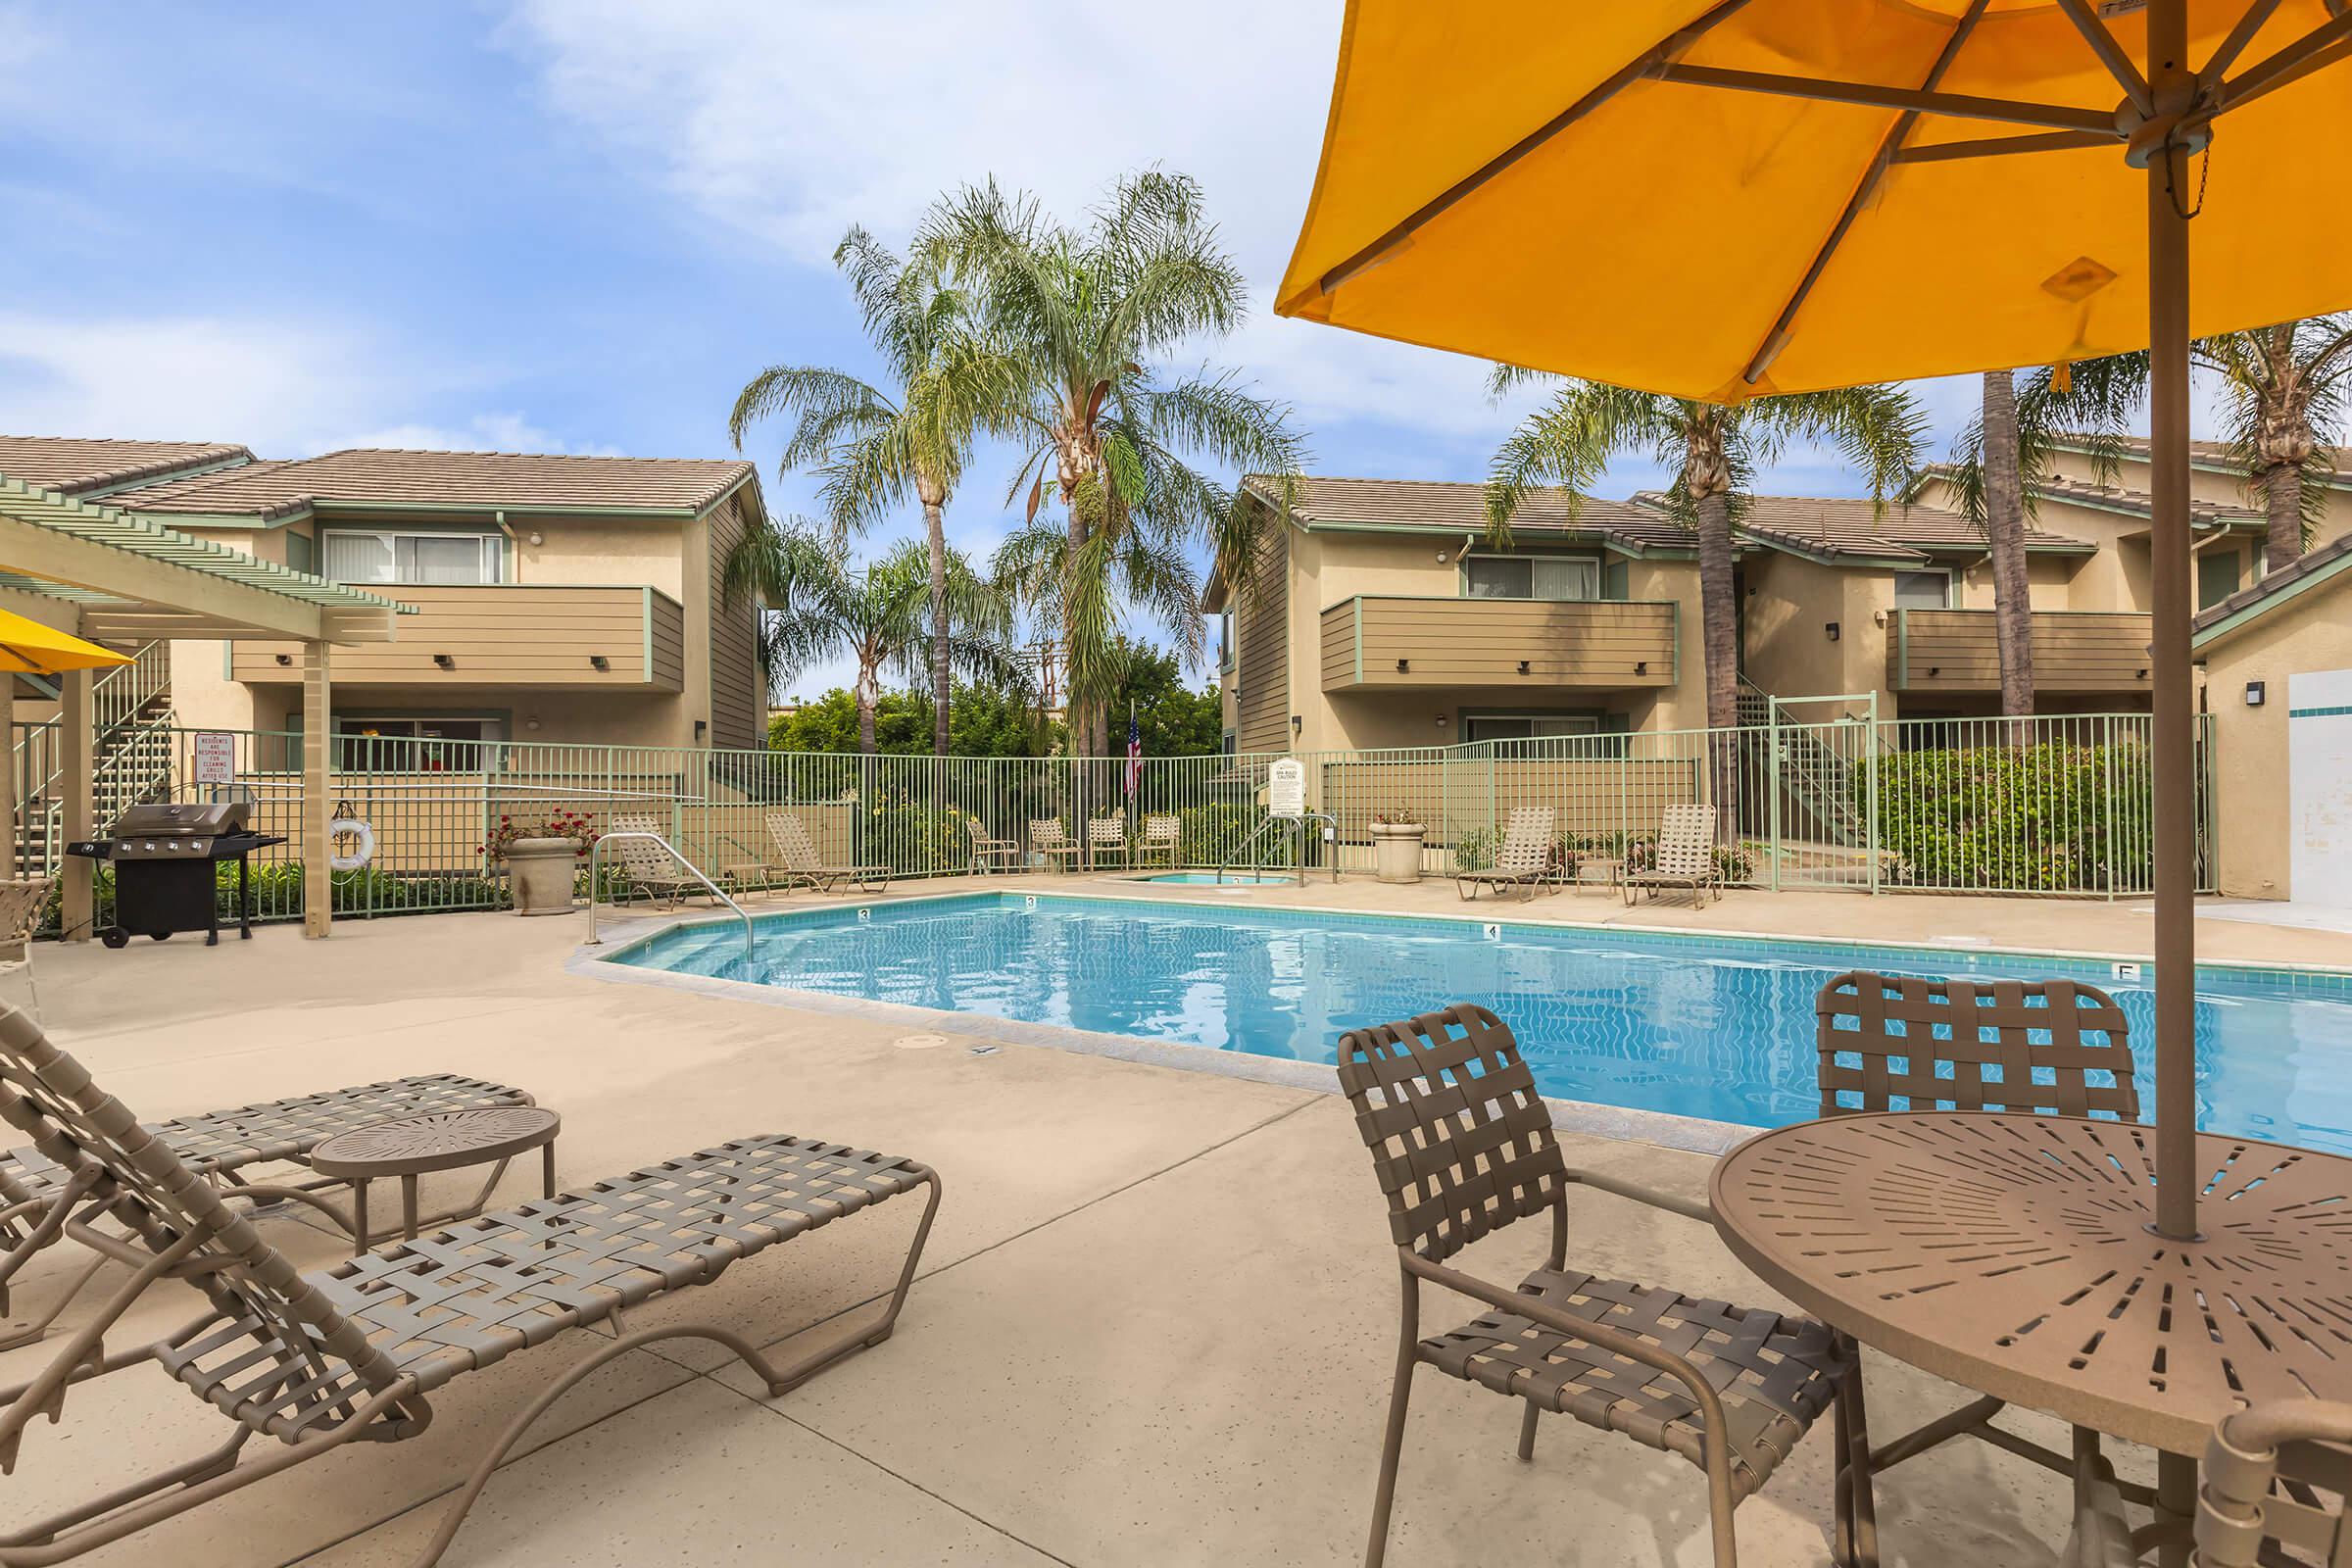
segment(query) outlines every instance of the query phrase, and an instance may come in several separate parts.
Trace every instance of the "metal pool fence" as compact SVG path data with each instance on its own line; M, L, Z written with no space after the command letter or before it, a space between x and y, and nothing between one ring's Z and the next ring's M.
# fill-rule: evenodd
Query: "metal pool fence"
M1055 820L1066 839L1088 845L1094 818L1117 817L1118 831L1082 858L1095 870L1138 860L1148 817L1176 818L1174 867L1207 868L1302 853L1313 866L1368 871L1376 815L1423 823L1425 871L1486 866L1515 807L1550 808L1563 859L1642 859L1667 805L1714 805L1726 879L1748 886L2121 897L2151 892L2150 740L2145 714L1880 721L1860 715L1722 729L1553 737L1431 748L1298 754L1316 833L1263 835L1269 754L1145 759L1130 782L1125 759L975 759L614 747L339 736L329 803L341 823L334 908L350 916L500 906L507 897L492 839L569 814L593 830L651 825L710 872L780 862L767 823L771 812L799 817L828 863L885 863L902 879L956 874L970 868L974 837L1013 841L1018 864L1046 867L1035 848ZM299 918L302 905L300 735L231 731L227 775L196 766L197 730L143 728L136 749L100 746L94 815L102 828L131 803L237 796L252 802L255 829L290 840L258 856L252 871L261 919ZM54 725L18 726L19 867L90 875L86 862L62 860ZM2199 731L2199 844L2212 843L2209 729ZM2211 887L2210 856L2200 854L2200 887Z

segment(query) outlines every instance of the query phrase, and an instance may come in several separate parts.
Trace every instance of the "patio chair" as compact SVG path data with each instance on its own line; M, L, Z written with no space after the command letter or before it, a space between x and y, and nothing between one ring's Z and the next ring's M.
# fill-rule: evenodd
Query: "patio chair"
M1182 818L1178 813L1148 813L1144 820L1143 834L1135 852L1135 862L1139 865L1161 863L1172 870L1180 864Z
M2344 1500L2352 1491L2352 1403L2294 1398L2255 1405L2223 1417L2209 1441L2200 1475L2190 1568L2257 1568L2257 1564L2307 1563L2342 1568L2352 1565L2352 1531L2346 1528Z
M1059 817L1032 818L1028 824L1031 850L1045 858L1046 862L1066 872L1076 867L1083 847L1068 835Z
M1089 818L1087 840L1090 863L1100 867L1107 858L1115 855L1122 865L1132 865L1132 854L1127 835L1127 825L1123 816L1105 815Z
M1457 872L1455 878L1460 899L1472 901L1482 888L1499 894L1506 890L1519 890L1523 897L1532 898L1537 887L1545 884L1551 873L1556 812L1552 808L1519 808L1512 809L1503 839L1491 869Z
M1366 1564L1382 1564L1412 1378L1421 1364L1525 1401L1518 1454L1531 1460L1539 1415L1559 1413L1687 1459L1705 1472L1715 1558L1720 1568L1736 1563L1734 1508L1761 1488L1820 1415L1835 1411L1836 1560L1842 1564L1876 1563L1875 1526L1859 1402L1859 1351L1852 1342L1811 1319L1693 1298L1648 1285L1603 1280L1567 1266L1568 1187L1586 1185L1705 1221L1707 1207L1565 1165L1546 1107L1506 1025L1486 1009L1462 1003L1442 1011L1348 1033L1338 1042L1339 1075L1388 1200L1402 1288L1400 1333ZM1550 1256L1515 1289L1447 1266L1461 1249L1518 1220L1549 1211ZM1489 1309L1460 1329L1424 1339L1418 1327L1421 1282L1438 1284Z
M2110 1115L2136 1122L2140 1109L2128 1020L2111 996L2095 987L2062 979L2039 981L1946 979L1848 971L1822 985L1816 997L1820 1116L1923 1110L1986 1110L2037 1115ZM2077 1479L2079 1495L2099 1499L2078 1519L2078 1535L2092 1548L2079 1560L2104 1563L2102 1552L2119 1538L2124 1497L2111 1469L2079 1440L2071 1457L1992 1425L2006 1403L1987 1395L1879 1447L1869 1461L1874 1476L1955 1436L1971 1436ZM1864 1398L1857 1379L1854 1398L1859 1412Z
M825 865L800 814L786 810L769 810L763 814L764 827L782 864L769 867L771 887L779 874L786 889L802 885L829 895L847 883L863 892L885 892L893 870L886 864Z
M57 1421L72 1391L86 1382L152 1365L218 1409L230 1432L217 1448L129 1483L92 1463L90 1499L42 1519L0 1523L0 1565L68 1560L354 1442L402 1443L428 1429L431 1394L454 1379L571 1330L609 1326L612 1337L540 1387L487 1446L416 1562L436 1563L499 1462L560 1396L616 1357L667 1339L708 1339L745 1363L774 1396L843 1357L890 1338L921 1253L941 1192L936 1174L916 1162L781 1135L743 1139L302 1273L227 1202L245 1189L216 1186L151 1136L23 1013L0 1009L0 1111L66 1172L74 1197L67 1232L133 1269L97 1318L72 1335L38 1375L0 1394L0 1464L11 1464L35 1417ZM779 1367L727 1326L670 1322L632 1330L623 1313L659 1297L713 1281L736 1261L877 1202L927 1186L929 1196L883 1311ZM150 1345L109 1351L102 1342L151 1285L181 1280L209 1301L204 1315ZM255 1436L280 1444L260 1458L239 1459ZM120 1223L123 1235L97 1230L101 1215Z
M533 1097L517 1088L448 1074L431 1073L197 1114L149 1125L141 1131L196 1174L216 1184L252 1165L302 1162L310 1150L337 1133L388 1120L459 1109L533 1105ZM0 1315L8 1311L10 1282L30 1258L60 1238L66 1221L60 1202L76 1199L72 1173L35 1147L1 1152L0 1156ZM108 1258L102 1251L39 1320L0 1337L0 1350L38 1340ZM438 1225L479 1214L508 1164L501 1159L471 1200L429 1221ZM318 1178L298 1185L314 1195L344 1184ZM336 1223L352 1235L353 1221L327 1210Z
M27 997L37 1010L37 995L31 963L31 937L40 924L55 884L53 876L29 878L0 878L0 971L23 970Z
M1020 870L1025 858L1020 846L1015 840L990 838L979 818L975 815L964 818L973 849L967 872L973 875L983 874L992 860L1003 870Z
M665 909L673 907L689 896L710 896L700 880L682 870L679 857L656 842L640 837L614 837L623 834L657 833L667 839L667 826L650 814L615 813L609 818L604 836L612 839L612 850L623 885L623 898L643 897Z
M1694 907L1702 907L1711 889L1719 901L1722 896L1722 873L1715 855L1716 814L1713 808L1701 805L1678 805L1664 808L1652 863L1643 869L1627 871L1621 879L1627 906L1635 905L1639 893L1646 889L1653 901L1666 889L1682 889L1690 892Z

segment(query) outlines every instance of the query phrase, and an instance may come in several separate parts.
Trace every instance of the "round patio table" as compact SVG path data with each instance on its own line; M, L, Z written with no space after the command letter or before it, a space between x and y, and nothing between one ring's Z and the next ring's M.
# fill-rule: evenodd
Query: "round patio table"
M1980 1392L2176 1455L2200 1455L2218 1418L2247 1403L2276 1398L2352 1399L2352 1159L2236 1137L2198 1135L2201 1238L2183 1245L2154 1235L2154 1128L2115 1121L1988 1112L1905 1111L1844 1115L1767 1131L1721 1159L1710 1192L1718 1228L1730 1249L1760 1277L1824 1321L1884 1352Z
M495 1162L491 1184L514 1155L535 1149L542 1151L543 1196L555 1197L555 1143L562 1125L558 1112L540 1106L492 1106L450 1110L399 1118L353 1129L324 1140L312 1150L307 1162L318 1174L350 1182L354 1193L353 1237L356 1256L371 1246L368 1198L372 1179L397 1176L402 1182L403 1239L413 1242L418 1237L418 1178L422 1174Z

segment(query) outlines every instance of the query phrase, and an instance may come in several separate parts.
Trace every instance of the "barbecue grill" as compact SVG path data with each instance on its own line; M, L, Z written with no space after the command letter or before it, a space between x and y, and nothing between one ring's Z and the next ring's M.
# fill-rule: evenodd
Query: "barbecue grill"
M65 847L70 856L110 862L115 866L115 924L98 934L108 948L121 948L140 931L161 942L176 932L204 930L208 946L217 944L220 927L216 866L231 859L238 865L236 922L241 938L251 938L250 877L246 857L254 850L286 843L284 837L255 834L248 825L251 807L245 800L205 803L133 805L118 819L112 839L72 842Z

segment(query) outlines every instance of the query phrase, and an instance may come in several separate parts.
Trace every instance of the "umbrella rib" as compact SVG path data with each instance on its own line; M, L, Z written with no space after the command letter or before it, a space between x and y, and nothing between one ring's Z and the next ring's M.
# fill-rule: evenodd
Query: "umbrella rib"
M1896 150L1891 162L1904 165L2058 150L2071 150L2095 147L2112 147L2118 139L2112 133L2081 131L2053 131L2037 133L1908 146Z
M1863 175L1811 263L1743 372L1743 381L1753 385L1788 342L1795 316L1820 278L1829 261L1884 180L1895 154L1917 125L1921 112L1907 109L1901 112L1887 129ZM1937 87L1984 13L1990 0L1972 0L1968 9L1958 20L1927 74L1922 90L1931 93Z
M2198 74L2199 89L2209 92L2226 78L2227 73L2278 7L2279 0L2255 0ZM2330 10L2340 10L2340 0L2336 0Z
M2336 13L2330 20L2253 66L2239 75L2223 82L2217 90L2216 114L2235 109L2352 54L2352 9Z
M1926 91L1886 85L1666 63L1653 69L1660 81L1868 107L1915 110L1922 113L2075 130L2111 132L2120 140L2111 113L2073 106Z
M2058 5L2143 117L2154 115L2154 100L2148 82L2085 0L2057 0Z
M1632 83L1649 75L1717 25L1744 8L1751 0L1721 0L1713 9L1642 54L1552 118L1323 274L1317 287L1327 297L1344 283L1373 267L1423 227L1562 131L1592 114Z

